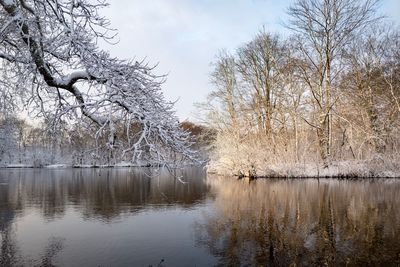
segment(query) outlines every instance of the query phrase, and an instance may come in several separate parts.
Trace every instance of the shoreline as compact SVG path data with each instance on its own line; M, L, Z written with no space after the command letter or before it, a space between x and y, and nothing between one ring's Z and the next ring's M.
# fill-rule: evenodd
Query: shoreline
M209 170L206 171L207 174L222 177L231 177L239 180L244 179L254 180L259 179L346 179L350 180L354 179L394 179L400 179L400 173L386 170L373 170L369 168L365 169L342 169L337 166L332 166L326 169L315 168L306 167L308 168L297 168L300 166L293 166L290 168L279 168L275 170L271 169L264 170L264 171L251 174L239 173L226 173ZM80 165L60 164L56 164L41 166L37 166L26 164L9 164L0 166L0 169L46 169L50 170L71 169L107 169L116 168L114 169L123 168L156 168L162 166L147 164L134 164L122 163L124 164L106 165L96 165L84 164ZM203 168L200 165L199 168Z
M11 165L0 166L0 169L72 169L70 168L79 169L89 169L96 168L94 169L103 168L127 168L138 167L142 168L147 167L160 167L158 166L151 166L150 164L138 165L80 165L58 164L41 166L25 165L13 164L9 164Z
M329 179L348 180L352 180L373 179L400 179L400 175L394 176L352 176L348 175L328 176L297 176L252 176L254 177L245 176L241 177L237 175L233 175L234 178L235 176L238 180L245 179L253 180L262 179ZM213 174L219 176L225 176L223 175Z
M327 178L346 179L369 178L400 178L400 169L397 162L392 161L388 161L384 163L369 160L367 161L338 161L334 162L326 168L319 164L313 163L281 164L272 164L268 166L260 167L256 168L252 166L246 168L243 166L237 169L233 168L228 169L221 166L215 166L209 165L208 167L207 173L221 176L231 176L239 178L245 178L245 177L253 179L262 178Z
M208 174L220 177L232 177L238 180L247 179L251 180L264 179L336 179L341 180L341 179L345 180L372 179L400 179L400 175L393 175L395 176L387 175L371 175L367 176L363 175L330 175L332 176L326 175L302 175L298 176L290 175L260 175L254 176L242 175L242 176L235 174L228 175L226 174L220 174L213 172L206 172Z

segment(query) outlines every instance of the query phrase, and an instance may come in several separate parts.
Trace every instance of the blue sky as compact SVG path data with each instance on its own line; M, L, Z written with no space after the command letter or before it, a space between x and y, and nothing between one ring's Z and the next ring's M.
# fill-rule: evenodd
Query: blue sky
M181 120L187 119L195 120L196 111L192 103L204 101L206 96L213 88L209 81L209 75L212 69L211 64L220 49L225 49L233 51L239 46L252 38L258 30L265 26L267 30L274 32L284 32L285 28L281 24L286 18L286 9L294 0L275 1L271 0L109 0L110 6L104 10L103 14L111 20L111 25L119 31L119 43L113 46L105 46L115 57L145 59L152 64L159 63L156 72L160 74L168 74L167 80L163 87L166 98L170 100L179 100L176 104L177 114ZM380 11L398 23L400 23L400 0L383 0Z

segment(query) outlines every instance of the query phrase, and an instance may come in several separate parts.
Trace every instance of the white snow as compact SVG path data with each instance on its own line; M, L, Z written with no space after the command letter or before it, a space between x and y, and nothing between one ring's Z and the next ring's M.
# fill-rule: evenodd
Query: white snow
M66 164L54 164L50 165L44 166L44 168L54 169L59 168L66 168L70 167Z
M4 167L9 168L31 168L35 167L33 165L23 164L6 164L6 166Z

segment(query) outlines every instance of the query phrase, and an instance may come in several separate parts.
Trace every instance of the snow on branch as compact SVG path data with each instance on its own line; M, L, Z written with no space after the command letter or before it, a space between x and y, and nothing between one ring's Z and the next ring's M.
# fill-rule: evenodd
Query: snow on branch
M173 104L166 101L161 91L161 86L165 77L152 74L154 67L142 62L123 60L111 57L108 53L98 48L96 44L98 37L110 41L115 33L109 26L109 21L100 15L100 9L106 6L106 3L81 0L0 0L0 24L5 26L0 31L0 67L7 76L8 81L0 81L0 90L4 90L5 85L11 82L20 90L24 91L23 96L43 115L51 115L57 122L63 116L76 114L78 119L83 120L85 116L98 127L100 132L109 134L108 145L110 149L120 148L126 153L131 153L133 161L144 160L148 162L163 164L177 158L194 161L198 158L196 152L191 150L190 135L181 129L173 110ZM134 136L128 137L129 143L119 142L117 136L121 135L121 131ZM140 134L130 133L129 128L133 125L140 125ZM119 127L122 123L123 129Z

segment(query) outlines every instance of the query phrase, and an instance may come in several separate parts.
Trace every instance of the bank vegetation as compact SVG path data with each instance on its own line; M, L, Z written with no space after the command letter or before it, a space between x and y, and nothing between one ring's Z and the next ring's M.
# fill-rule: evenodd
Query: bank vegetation
M205 102L200 105L206 124L217 131L211 150L208 171L217 173L244 176L337 176L341 177L368 176L398 176L400 167L399 147L400 84L400 32L398 27L377 13L379 1L371 0L361 1L339 0L297 0L287 11L289 19L286 26L291 34L284 36L270 32L264 28L251 40L232 52L222 50L216 59L211 77L214 88Z

